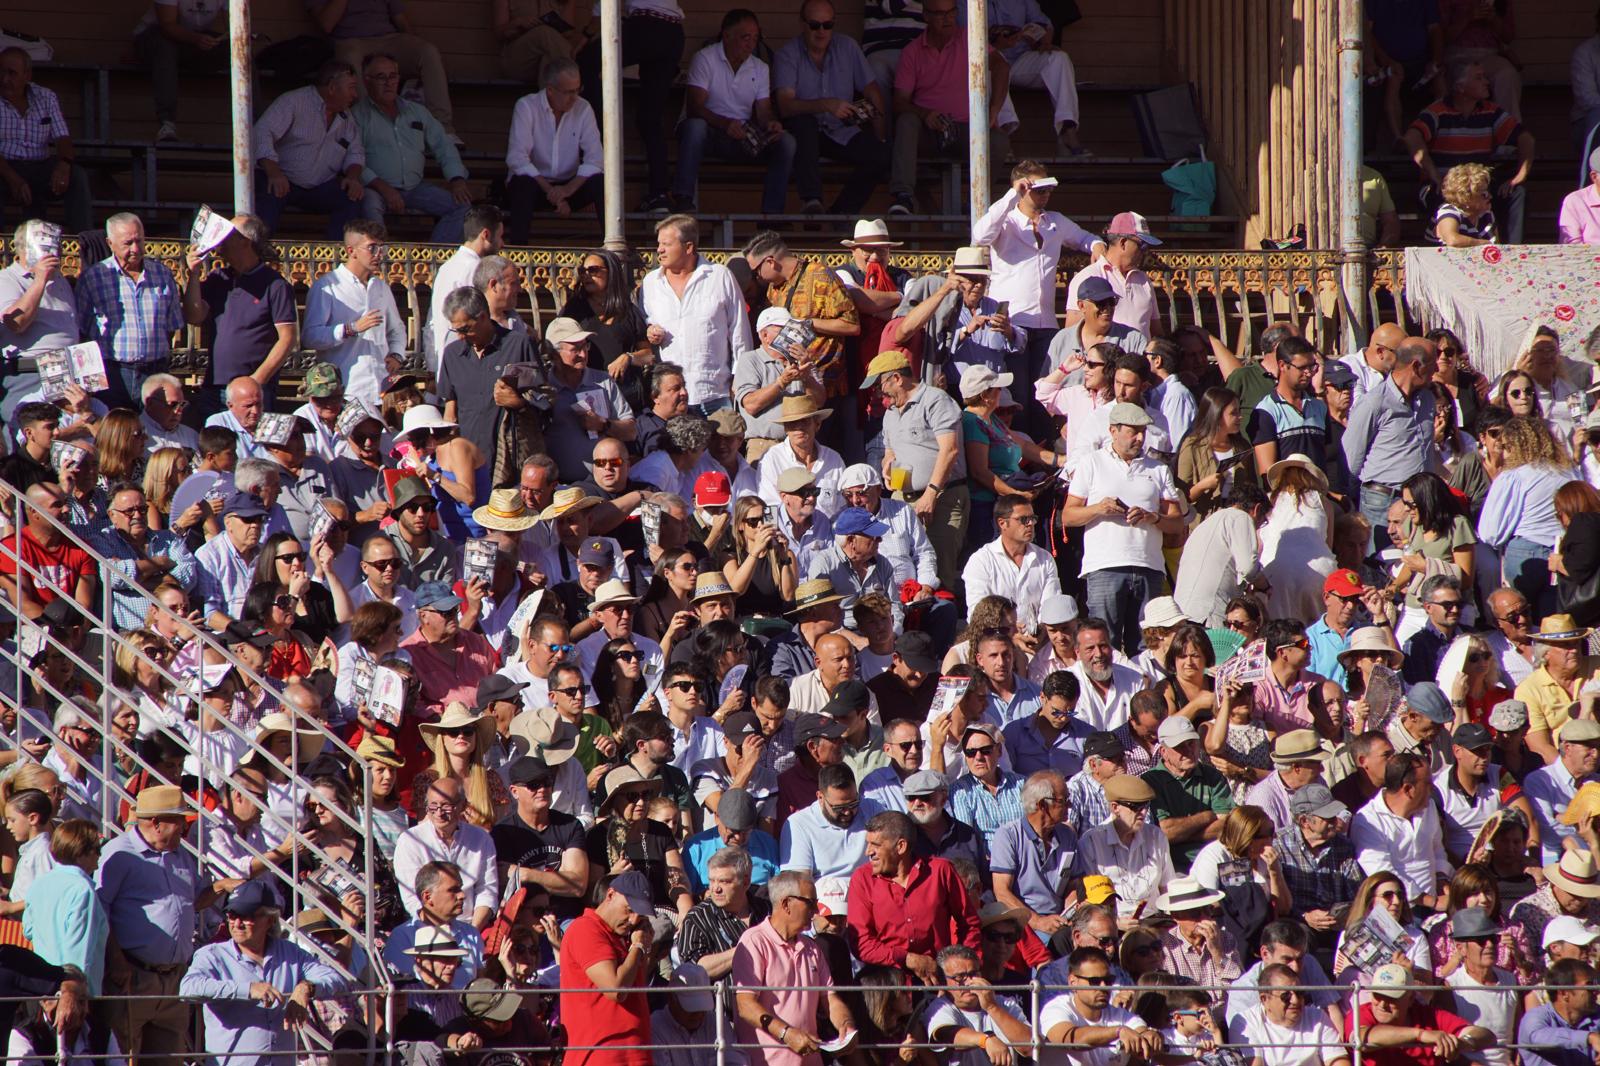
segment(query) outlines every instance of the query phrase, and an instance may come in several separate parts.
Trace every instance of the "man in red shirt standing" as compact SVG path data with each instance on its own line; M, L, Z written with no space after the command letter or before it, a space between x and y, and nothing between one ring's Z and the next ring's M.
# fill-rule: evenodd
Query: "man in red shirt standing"
M95 584L95 567L88 554L67 541L55 523L66 524L68 512L66 497L58 484L40 481L27 489L26 495L31 505L21 536L20 552L24 569L18 574L16 532L9 532L0 543L0 588L13 603L19 605L23 616L36 620L47 605L63 592L86 608L92 608Z
M629 871L600 881L602 897L598 905L588 909L569 925L563 936L559 955L562 1019L569 1039L562 1066L651 1066L649 1007L645 993L653 936L647 917L655 914L649 883L643 872Z
M1360 1006L1360 1025L1363 1036L1363 1059L1370 1066L1441 1066L1463 1052L1477 1051L1496 1043L1491 1030L1471 1024L1459 1016L1427 1004L1417 1002L1414 991L1407 987L1429 979L1431 975L1414 976L1410 967L1391 963L1378 968L1367 987L1371 1001ZM1346 1013L1344 1021L1344 1038L1349 1040L1354 1016Z
M850 879L847 935L853 953L865 963L904 967L927 985L941 981L936 957L942 948L960 943L976 951L982 938L975 904L951 863L941 858L925 858L913 854L912 843L916 834L915 824L905 813L885 810L867 821L867 864L857 867Z

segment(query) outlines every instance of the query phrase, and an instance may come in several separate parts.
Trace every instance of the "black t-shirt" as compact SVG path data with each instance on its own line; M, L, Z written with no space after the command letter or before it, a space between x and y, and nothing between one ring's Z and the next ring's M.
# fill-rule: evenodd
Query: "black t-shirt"
M480 357L465 338L452 341L443 352L436 390L442 403L455 400L460 435L472 441L486 457L494 457L496 433L503 413L494 400L494 384L504 375L506 367L513 363L538 362L537 352L526 334L507 330L497 325L496 336L489 349Z
M0 460L0 481L4 481L20 492L24 492L35 484L57 482L58 476L50 466L36 461L24 451L20 450Z
M627 839L625 827L611 819L603 819L595 824L587 833L587 847L590 863L607 872L619 857L626 856L634 868L645 874L651 885L653 901L659 906L670 906L668 866L665 857L668 852L677 849L678 845L670 830L659 822L647 819L644 832L638 839Z
M546 871L558 871L565 851L572 848L584 850L587 846L584 827L576 817L554 810L549 812L550 825L542 831L529 826L514 810L504 820L492 828L491 835L499 862ZM584 906L582 899L551 894L551 910L562 920L578 917Z
M666 421L659 416L648 406L639 408L636 417L636 439L628 446L635 456L644 456L656 451L665 449L667 445Z

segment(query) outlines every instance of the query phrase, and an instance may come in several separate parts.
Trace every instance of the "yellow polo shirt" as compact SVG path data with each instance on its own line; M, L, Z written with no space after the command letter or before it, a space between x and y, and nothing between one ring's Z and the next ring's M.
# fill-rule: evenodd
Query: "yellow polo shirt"
M1514 696L1528 706L1528 729L1530 733L1545 730L1551 732L1553 742L1558 742L1560 730L1570 718L1568 709L1575 701L1570 690L1564 688L1553 679L1542 665L1516 687ZM1593 679L1600 671L1600 657L1584 656L1580 663L1579 676Z

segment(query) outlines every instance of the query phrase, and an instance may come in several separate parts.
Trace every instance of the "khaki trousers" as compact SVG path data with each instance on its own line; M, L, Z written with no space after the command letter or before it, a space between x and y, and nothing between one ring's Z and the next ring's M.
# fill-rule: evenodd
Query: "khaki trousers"
M937 570L941 587L958 596L962 595L960 580L964 562L963 551L970 511L970 492L967 484L947 487L939 497L932 515L924 527L937 556ZM901 494L900 498L909 504L916 499Z
M159 974L130 965L128 974L114 977L109 967L104 980L105 992L109 996L162 997L158 999L104 1001L107 1020L129 1062L138 1062L148 1056L148 1061L165 1061L165 1057L180 1055L189 1051L192 1016L191 1005L178 997L182 971Z

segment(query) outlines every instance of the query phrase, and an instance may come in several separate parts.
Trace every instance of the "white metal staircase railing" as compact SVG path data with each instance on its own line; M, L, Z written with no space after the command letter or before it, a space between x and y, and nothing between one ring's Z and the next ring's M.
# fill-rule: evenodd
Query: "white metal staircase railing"
M66 743L54 730L53 715L43 723L27 715L25 678L60 704L73 697L28 668L23 653L25 632L34 630L41 649L54 647L99 688L101 750L99 760L80 760L80 766L99 782L101 828L107 838L125 829L116 816L122 801L134 801L117 772L119 758L162 783L176 785L113 733L110 713L118 700L138 705L138 696L117 686L112 669L119 650L154 669L172 688L173 698L181 704L199 699L206 650L217 654L246 680L260 687L294 723L288 764L255 742L254 735L226 718L218 718L224 731L244 742L247 756L263 760L285 776L295 812L303 811L313 786L299 772L300 730L314 731L323 737L323 749L341 753L361 777L361 810L352 813L327 806L362 842L364 914L359 924L348 923L337 907L330 907L300 878L302 850L328 864L337 862L293 825L289 830L296 843L285 870L245 841L244 850L265 867L264 872L295 902L294 911L320 906L341 931L363 945L372 969L371 987L361 987L361 978L309 937L304 944L344 976L359 993L388 997L394 985L381 958L371 947L376 943L370 764L322 721L304 714L284 700L277 682L249 668L201 624L190 624L129 579L104 556L69 527L42 510L11 486L0 482L0 506L11 525L0 545L16 562L19 602L11 608L0 596L0 610L13 610L18 626L15 648L0 650L0 668L14 673L18 735L0 735L0 750L16 749L19 760L30 758L20 748L24 724L54 745ZM199 666L192 679L179 677L114 628L113 595L136 591L158 616L187 625L199 646ZM48 575L23 560L20 540L30 515L43 519L72 545L86 552L99 568L98 613L78 603L70 591L54 584ZM62 600L90 626L88 641L99 640L100 661L97 665L61 640L53 630L23 616L19 588L24 575ZM179 732L166 731L196 762L200 778L193 831L181 845L196 858L203 875L208 861L207 835L214 830L203 804L205 785L224 791L228 775L203 744L190 746Z

